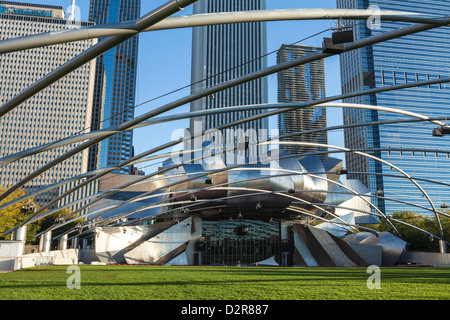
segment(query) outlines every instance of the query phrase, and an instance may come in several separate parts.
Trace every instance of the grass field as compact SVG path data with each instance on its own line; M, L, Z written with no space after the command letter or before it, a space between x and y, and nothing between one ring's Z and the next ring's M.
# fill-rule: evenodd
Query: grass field
M249 267L198 267L116 266L80 265L80 289L68 290L67 281L72 274L67 273L67 266L54 266L33 268L9 273L0 274L0 300L7 300L416 300L450 300L450 268L381 268L381 288L369 290L366 282L370 276L365 268L293 268Z

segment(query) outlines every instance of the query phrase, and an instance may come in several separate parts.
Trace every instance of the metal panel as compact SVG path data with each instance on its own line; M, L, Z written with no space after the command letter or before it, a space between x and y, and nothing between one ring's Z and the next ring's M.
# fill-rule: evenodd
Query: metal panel
M347 234L348 232L352 230L352 228L350 227L346 227L344 224L345 221L351 225L355 225L355 221L353 212L348 214L340 217L339 219L337 218L330 220L330 222L325 222L315 226L315 228L319 229L324 230L336 236L343 236Z
M294 243L295 247L298 251L302 258L309 267L319 266L313 255L312 255L299 230L300 226L294 226L293 231L294 239Z
M153 264L179 247L182 246L191 240L191 227L192 219L189 217L163 232L155 236L128 252L124 255L127 263L130 264Z
M317 190L319 191L314 193L310 192L301 195L302 199L305 199L310 202L317 203L323 203L325 200L327 195L326 191L328 188L328 183L325 179L327 178L325 174L320 174L320 172L325 172L323 165L319 158L315 156L306 157L298 158L299 163L309 172L323 179L306 175L304 178L304 190Z
M325 230L323 230L313 227L309 227L309 229L322 246L327 253L337 266L342 267L353 267L358 266L354 262L350 260Z

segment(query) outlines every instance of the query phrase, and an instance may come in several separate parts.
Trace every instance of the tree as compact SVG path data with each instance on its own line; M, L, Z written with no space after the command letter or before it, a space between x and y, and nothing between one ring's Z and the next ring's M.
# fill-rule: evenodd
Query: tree
M35 211L39 210L39 206L35 202L33 198L29 198L0 211L0 240L11 240L11 234L4 235L5 232L13 228L18 226ZM27 243L36 244L40 241L34 237L34 235L51 227L57 219L64 218L72 212L70 209L62 209L31 224L27 225L27 234L26 239ZM27 193L22 189L16 191L1 202L0 205L4 204L25 195ZM82 220L77 220L57 230L59 232L63 232L73 227ZM0 187L0 194L3 194L7 189L3 187ZM41 214L44 214L49 211L45 211Z
M67 209L62 209L55 212L39 220L35 223L37 227L37 232L34 233L42 232L48 229L54 225L58 221L64 221L68 215L72 213L72 210L65 208ZM68 230L76 226L79 222L83 221L80 219L72 222L57 229L57 233L53 234L53 236L59 234L63 233ZM34 242L38 243L39 239L34 239ZM70 219L77 217L78 216L73 216L75 217L70 217Z
M71 209L65 209L59 210L52 214L47 216L42 219L38 220L39 229L42 231L46 230L52 226L59 220L65 220L68 215L72 213ZM60 228L58 228L58 233L62 233L74 227L80 222L81 222L81 218L80 220L76 220ZM77 217L78 216L73 216L75 217L70 217L70 219Z
M11 240L11 235L4 235L5 232L19 225L33 212L39 208L35 203L33 198L30 198L19 202L7 208L0 211L0 239L7 240ZM16 191L5 199L0 202L0 205L7 203L21 197L27 193L22 189ZM8 188L0 187L0 194L3 194ZM27 231L27 239L29 233L32 233Z
M426 233L421 231L397 222L392 222L393 224L399 232L403 240L409 243L409 250L434 251L438 250L438 241ZM393 212L392 218L399 220L438 236L440 235L436 219L435 217L426 216L410 212ZM441 215L440 218L444 234L444 240L450 240L450 219ZM383 221L377 226L373 226L373 228L382 231L392 231L385 221Z

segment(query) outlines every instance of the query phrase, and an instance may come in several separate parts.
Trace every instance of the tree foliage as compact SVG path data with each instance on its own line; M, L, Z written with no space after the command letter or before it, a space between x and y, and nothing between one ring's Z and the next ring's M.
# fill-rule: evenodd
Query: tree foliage
M4 239L8 240L12 237L9 235L5 236L4 233L9 230L17 226L25 220L33 211L33 210L39 208L34 201L34 199L30 198L19 202L7 208L0 211L0 239ZM21 189L16 191L5 199L0 202L0 205L2 205L25 195L25 191ZM7 189L3 187L0 187L0 194L3 194Z
M5 232L21 224L23 221L37 210L39 210L39 206L35 202L34 198L29 198L0 211L0 240L10 240L12 234L4 235ZM54 224L57 219L64 218L72 212L70 209L64 209L56 212L41 219L34 223L27 225L27 243L37 244L39 240L33 237L35 234L46 230ZM22 189L15 192L2 201L0 203L2 205L25 195L27 193ZM80 221L75 221L58 230L59 232L63 232L68 229L76 225ZM3 187L0 187L0 194L3 194L7 189ZM46 211L41 214L47 213Z
M436 251L439 247L438 241L426 233L403 224L392 221L393 224L399 232L404 241L408 242L410 250L431 251ZM435 216L426 216L410 212L394 212L391 217L426 231L436 236L440 236L437 222ZM444 240L449 241L450 239L450 218L440 215L440 219L444 235ZM372 228L382 231L387 231L392 232L391 229L383 219L379 225Z

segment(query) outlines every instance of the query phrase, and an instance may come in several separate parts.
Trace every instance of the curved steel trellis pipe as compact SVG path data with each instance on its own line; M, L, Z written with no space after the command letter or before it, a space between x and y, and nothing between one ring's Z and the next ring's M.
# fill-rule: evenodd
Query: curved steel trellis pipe
M331 53L317 53L273 66L242 77L218 85L201 91L195 94L186 97L147 113L124 123L119 126L119 130L124 131L150 118L185 104L196 100L225 89L281 71L292 67L335 55ZM354 50L366 46L411 34L435 28L437 27L433 25L415 25L398 30L391 31L381 35L365 38L344 46L344 52ZM39 169L7 190L4 194L0 195L0 201L5 199L9 195L39 175L66 159L91 146L96 144L110 136L107 137L94 139L75 148L49 163L45 166ZM450 78L427 81L427 84L449 82ZM16 96L19 100L24 96L30 95L27 91ZM379 88L365 91L369 93L381 92ZM405 88L410 87L408 83L391 89L394 90L401 87ZM30 87L32 92L37 87L43 89L41 84ZM279 113L268 112L264 114L266 117ZM329 102L337 99L326 99L320 102ZM246 120L253 121L252 117ZM0 117L1 113L2 106L0 107ZM318 103L310 103L313 105Z
M91 140L94 142L89 141L61 156L35 172L9 189L4 194L0 195L0 201L2 200L29 181L70 157L83 150L105 139L105 136ZM441 79L407 84L398 86L388 87L366 90L366 91L349 94L318 100L314 102L306 103L308 107L318 104L320 104L321 100L331 101L368 94L376 92L382 92L405 88L426 85L437 82L441 83L446 82L450 82L450 78L439 78ZM255 116L216 128L218 131L238 124L255 120L280 113L285 110L294 110L295 108L286 107L282 109L283 111L267 112L261 115ZM177 141L171 142L152 150L148 152L142 153L139 157L146 156L150 154L166 148L174 146L184 141L180 139ZM135 161L137 157L134 157L118 166L123 167L129 165L131 162ZM431 119L424 116L423 120L432 121ZM120 131L116 131L113 133L109 133L108 136L113 135ZM91 178L89 181L93 181Z
M185 151L180 152L176 152L145 158L146 154L142 155L142 154L136 156L137 159L129 163L103 169L96 170L79 175L75 177L64 180L52 185L44 187L13 200L1 206L0 205L0 210L2 210L17 203L36 196L40 194L81 179L99 174L106 173L117 170L127 165L132 165L157 159L163 158L167 158L174 154L180 154ZM345 125L323 128L314 129L293 133L272 138L270 139L278 139L318 132L343 129L354 127L359 127L376 125L404 123L412 122L425 121L424 119L412 120L409 119L403 120L383 121ZM393 152L397 151L408 152L428 152L445 154L449 157L449 150L439 150L410 148L406 149L402 148L376 149L371 148L369 149L353 149L360 151L389 151ZM428 180L415 177L416 180L421 181L441 184L450 186L450 184L439 182L435 180ZM68 194L59 197L44 207L43 210L47 209L52 205L56 203ZM431 118L427 121L434 121L447 120L448 117L444 117L440 118ZM328 151L328 153L339 153L342 151ZM76 189L72 189L67 192L72 193ZM310 155L316 155L316 153L306 153ZM363 174L371 174L369 173L360 173Z
M170 206L187 203L191 205L183 208L195 206L199 204L210 202L215 202L221 200L226 200L231 198L244 197L262 194L273 194L288 197L295 200L299 200L303 203L313 206L335 217L345 223L340 217L312 203L294 196L278 191L273 191L251 188L227 187L212 186L212 187L190 190L183 190L186 191L191 191L187 194L193 194L198 191L219 189L230 190L237 190L254 191L259 193L253 193L241 195L234 195L216 199L201 200L197 200L196 204L192 204L192 201L182 201L166 203L167 199L160 202L136 209L131 212L114 216L106 219L106 220L100 223L100 225L106 225L114 221L125 218L127 216L136 213L140 211L163 206ZM224 183L224 185L239 183L249 180L261 179L265 179L270 177L257 177L259 178L246 179L244 180ZM57 228L61 227L74 221L74 220L64 222L58 225L55 225L53 231ZM94 221L97 216L85 222L84 225L88 225L95 222ZM178 207L159 214L157 215L159 216L168 212L183 209ZM73 228L56 237L55 237L56 238L63 236L61 235L72 233ZM295 172L288 175L297 174L301 174L310 175L307 173ZM51 230L49 229L35 236L38 236ZM101 214L103 215L113 210L109 210ZM169 201L173 201L174 197L167 200ZM184 192L182 191L176 191L173 193ZM184 195L179 195L179 197L186 196ZM145 221L144 217L141 221ZM200 211L203 208L199 208Z
M447 153L448 155L448 150L443 151L437 150L430 150L414 149L414 151L421 152L434 152ZM40 213L39 212L35 212L37 213L22 223L21 226L22 226L32 218L35 216L36 216ZM155 156L155 158L159 158L168 156L168 153L167 155L163 155ZM13 231L18 227L14 228L7 232L11 232ZM379 151L381 150L382 152L383 150L384 149L373 149ZM406 149L398 149L404 151L409 151ZM332 151L327 151L327 153L335 153ZM367 151L372 149L364 149L366 150L361 150L363 151ZM320 154L318 153L307 153L310 154ZM391 151L396 151L393 149L389 149ZM147 179L149 179L149 177L144 178ZM139 183L140 180L135 183ZM429 181L432 182L437 182L435 181ZM417 179L415 180L421 180L419 179L415 178ZM339 152L343 152L341 151L336 151ZM23 200L23 197L20 199ZM181 152L177 153L180 154ZM319 153L322 154L323 152ZM3 208L2 206L0 209ZM386 150L384 150L385 152L387 149ZM30 196L32 195L27 195Z
M156 109L129 121L126 122L119 126L119 131L124 131L150 118L185 104L196 100L222 90L284 70L292 67L335 55L331 53L317 53L273 66L239 78L218 85L201 91L197 93L178 100L165 106ZM344 52L403 36L435 28L437 26L429 25L413 25L413 26L393 31L380 35L362 39L344 46ZM54 160L31 174L26 178L17 183L0 196L0 201L5 199L9 195L33 179L66 159L91 146L97 144L108 137L93 139L75 148ZM444 79L432 80L423 82L427 84L450 82L450 78ZM386 88L380 88L365 91L365 94L386 91L390 90ZM389 89L394 90L400 88L404 88L411 87L409 83ZM337 100L332 98L323 100L316 103L311 102L312 105L322 102L327 102ZM264 117L280 113L278 112L268 112L264 113ZM255 117L251 117L244 120L253 121ZM25 92L17 96L27 95L29 93ZM417 82L414 86L418 86ZM37 87L41 87L40 83Z
M446 240L440 238L440 237L429 232L416 226L412 225L400 220L389 217L391 221L401 224L419 231L424 233L438 240ZM310 216L317 219L323 219L327 222L332 223L339 226L339 223L335 223L326 219L316 216L303 210L299 210L298 208L289 207L285 209L298 213ZM373 232L377 234L379 233L379 231L371 228L365 227L358 225L354 225L346 223L347 225L356 227L357 228ZM90 229L80 234L69 238L71 239L78 237L87 236L92 232ZM354 210L360 212L369 214L376 215L376 214L369 212L365 212L361 210ZM151 217L147 220L153 220L159 218L160 216L156 217ZM333 207L345 209L351 209L347 208L338 206ZM60 236L55 237L56 239L63 235L58 235ZM126 223L121 225L127 225ZM89 225L88 228L92 228ZM73 232L72 230L69 234ZM448 244L448 241L445 242ZM133 221L131 224L135 222Z
M436 219L436 223L437 223L441 238L444 238L443 230L438 211L437 211L435 206L433 202L429 196L426 192L414 179L401 169L391 163L384 160L375 156L359 151L351 151L351 149L340 147L334 146L330 146L322 144L302 142L282 142L283 144L294 145L305 145L318 146L330 148L339 149L343 151L350 152L366 157L370 158L374 160L382 163L389 166L403 175L409 179L421 192L424 195L431 206ZM274 143L281 144L281 142L271 142Z
M112 221L124 218L128 215L147 209L155 205L150 205L135 210L131 213L123 214L109 218L107 221L101 222L103 224L107 224ZM375 214L371 212L367 212L365 211L352 208L343 208L346 209L362 212L372 215L377 215L382 217L381 215ZM411 226L418 230L426 233L433 236L435 238L441 240L439 237L426 231L414 226ZM331 204L315 204L309 203L309 204L321 206L329 206L342 208L344 207L329 205ZM160 214L163 214L173 211L183 209L181 208L174 208L176 209L166 211ZM155 217L151 217L147 218L143 218L138 221L144 221L149 219L153 219ZM199 190L213 189L218 187L216 186L212 187L205 188ZM257 177L259 178L245 179L248 180L254 180L268 177ZM190 193L192 193L200 191L196 189ZM240 196L249 196L248 194L246 195L237 195ZM132 221L133 224L137 223L136 221ZM189 207L196 206L191 204ZM236 183L243 182L241 181L237 181ZM395 221L401 223L403 221ZM403 223L405 226L409 224ZM370 197L367 195L360 195L365 196ZM302 199L303 203L306 202ZM61 237L60 235L55 238ZM287 175L293 175L291 173ZM276 175L279 176L284 176L282 175ZM227 182L223 184L228 184ZM263 191L266 193L268 191ZM322 210L324 208L319 208ZM302 211L302 213L307 213ZM95 224L97 222L92 222ZM229 197L225 197L225 199ZM180 192L182 191L177 191ZM61 226L56 226L59 227Z
M140 178L142 179L139 179L139 181L146 179L148 179L148 177L142 177L145 179ZM171 170L175 167L177 167L179 166L175 166L170 168L167 170ZM123 187L122 188L118 188L114 191L118 190L117 191L123 188ZM198 177L198 176L194 178L192 179L197 179ZM411 177L405 176L406 177L409 179ZM205 175L211 174L211 172L207 174ZM130 184L125 185L128 186L132 184ZM97 199L93 201L95 203ZM326 152L326 153L330 153L328 152L330 151ZM288 157L292 157L294 156L290 156ZM342 152L342 150L339 151ZM137 181L136 183L138 183ZM164 188L166 188L165 186Z
M209 187L198 189L179 190L168 192L161 194L154 194L155 191L147 193L147 195L138 198L136 197L126 202L131 203L135 201L157 197L164 195L178 193L183 193L175 197L157 202L134 210L133 211L111 217L102 222L94 222L97 218L106 214L120 207L122 205L113 205L88 214L85 217L93 215L95 216L84 222L84 225L88 225L92 223L96 223L107 224L111 221L115 221L126 217L130 215L141 211L164 206L172 206L187 203L191 205L180 208L179 207L157 214L160 215L173 211L180 210L183 208L188 208L202 203L214 201L224 200L232 198L249 196L254 194L236 195L210 200L212 199L204 199L196 201L196 204L192 204L192 201L185 201L173 202L176 198L181 197L201 191L219 187L215 186L213 187ZM42 232L41 232L35 236L37 237L49 231L52 231L63 226L71 223L80 218L74 218L74 219L57 224ZM233 184L260 179L266 179L271 177L257 177L259 178L244 179L244 180L222 183L225 185ZM173 186L193 180L198 179L198 174L194 173L192 174L197 176L178 182L172 184ZM210 172L202 176L207 176L212 173ZM307 174L300 172L296 172L296 174ZM297 200L305 201L298 198L294 198ZM164 188L168 188L171 186L164 186ZM140 220L145 221L146 217ZM65 233L70 233L72 229ZM62 235L58 235L56 239ZM290 172L289 176L293 174ZM329 214L333 215L330 211ZM167 201L173 201L168 203Z
M146 193L140 195L140 196L130 199L123 203L115 206L109 207L105 211L100 214L97 211L95 218L101 215L107 214L113 210L118 208L126 204L140 200L144 199L150 195L173 186L200 178L200 177L204 177L220 172L224 172L240 168L245 167L249 164L242 164L230 168L230 167L213 171L210 171L204 174L192 173L195 177L185 179L168 185L166 185ZM106 196L95 199L87 205L68 215L66 219L85 209L93 204L98 201L113 193L117 192L127 187L145 180L149 178L149 177L143 177L139 179L118 188L116 188L107 193ZM166 172L174 169L184 164L179 164L162 170L152 174L150 176L158 175L162 173L162 171ZM296 155L292 155L282 158L289 158L296 157ZM38 217L41 218L48 214L45 214ZM293 171L295 174L299 174L297 171ZM125 215L132 214L130 213Z
M224 200L235 197L241 197L264 194L275 194L292 198L298 198L294 196L288 195L278 191L269 191L260 189L250 188L220 187L218 189L228 189L250 191L255 191L256 193L241 195L235 195L218 199L202 200L198 200L200 204L213 201ZM356 211L370 215L375 215L379 217L383 217L380 215L375 213L353 208L348 208L340 206L327 204L317 203L316 204L301 200L304 203L317 207L321 210L333 216L336 216L321 207L333 207ZM290 206L285 209L310 216L316 219L323 220L327 222L335 224L339 226L339 223L335 223L329 220L310 213L300 208ZM416 226L411 225L405 222L389 217L388 219L415 229L421 232L423 232L439 240L442 240L442 238ZM178 208L170 209L158 214L158 217L165 214L198 205L199 204L193 204L189 201L181 201L170 204L174 205L188 203L191 205ZM126 213L106 219L108 220L99 223L102 226L107 225L112 222L126 217ZM357 225L353 225L347 222L343 221L343 224L353 228L359 228L368 230L379 233L378 231L373 229L368 228ZM161 202L160 204L147 206L135 210L128 214L131 214L157 206L161 206ZM155 217L141 218L137 221L130 222L130 224L134 224L146 221L147 220L155 219ZM55 237L56 239L66 234L70 234L74 229L67 231L62 234ZM189 190L194 193L204 189ZM92 222L91 225L99 226L96 222ZM217 189L217 187L208 187L212 189ZM89 222L87 222L85 226L89 226ZM198 210L201 210L205 208L200 208ZM189 210L195 212L196 210ZM189 191L188 189L183 191ZM167 204L162 204L167 206Z
M161 187L146 193L140 195L114 207L116 209L128 203L136 201L154 193L172 186L171 184L167 186ZM178 182L172 184L175 185L188 181L196 179L203 176L207 176L214 173L226 171L230 171L237 168L245 167L249 164L244 164L242 165L236 166L214 171L206 174L201 175L197 175L196 177L191 178ZM365 199L362 200L365 201L382 215L386 218L382 212L372 204ZM166 171L171 170L181 165L176 165L178 166L173 166L164 170ZM297 157L297 155L291 155L286 157L282 157L279 159ZM391 226L387 219L386 221L393 229L398 235L398 232L392 224ZM105 214L110 212L114 209L110 209L102 214ZM86 205L85 208L89 206L97 200L95 200L90 204ZM341 185L342 187L347 189L351 191L348 187ZM326 179L321 177L320 177L320 179ZM131 184L127 184L128 187ZM336 183L335 181L331 183ZM306 174L309 175L311 174Z
M253 169L258 171L262 170L269 171L274 170L284 172L289 172L286 174L278 174L274 176L269 176L250 178L242 180L223 183L218 185L193 190L175 191L172 193L178 193L186 191L191 191L186 193L178 195L179 197L183 197L187 195L194 194L200 191L209 191L225 189L225 190L230 187L223 187L239 183L268 179L275 177L280 177L296 175L302 175L313 176L314 173L294 171L295 170L278 169L274 168L273 170L268 168L259 169ZM293 199L300 200L307 205L311 205L319 209L324 210L317 207L317 205L300 198L296 196L289 196ZM232 197L236 197L240 196L245 197L253 194L246 194L244 195L236 195L225 197L219 199L229 199ZM284 196L281 191L275 191L265 190L264 193L270 193L277 194L279 193ZM243 169L235 168L229 171L234 171L253 170L248 168ZM338 219L341 218L332 213L325 210L325 212ZM247 188L235 188L235 190L246 190L255 191L256 189L251 190ZM171 198L169 199L160 201L159 203L164 203L167 201L171 201L175 198ZM324 174L335 173L337 172L321 172L315 174ZM353 191L355 196L360 196L357 192ZM125 217L130 214L128 213L120 217L121 218ZM145 197L139 197L140 200L145 199ZM294 190L297 191L303 192L303 190ZM140 208L139 211L144 210ZM169 203L168 206L173 204ZM142 220L145 221L145 218ZM330 179L330 183L332 182Z
M316 219L322 220L325 222L331 223L339 226L340 223L331 221L325 218L320 217L300 208L288 206L286 209L310 216ZM336 208L356 211L359 212L370 215L375 215L379 217L383 217L375 213L362 210L358 209L350 208L340 206L320 203L306 203L308 204L320 207L325 207L330 206ZM438 240L444 240L436 235L418 227L407 223L403 221L389 217L387 218L390 220L396 222L415 229L419 231L427 234ZM358 225L354 225L344 221L344 225L355 228L363 229L377 233L380 231L377 230ZM175 210L179 210L187 207L180 207L182 208L177 208L161 213L162 215ZM246 195L255 195L271 193L275 193L277 192L259 192L255 194L250 194ZM129 223L131 224L139 223L139 222L133 221ZM139 220L141 222L146 220L144 218ZM322 208L320 210L330 213ZM240 197L247 196L245 195L237 195ZM259 189L254 189L254 191L259 191ZM154 217L149 217L149 219L154 219ZM226 199L230 197L226 197L222 199ZM366 196L365 194L360 196ZM336 216L333 213L332 216ZM125 223L121 225L126 225ZM204 209L200 208L199 210ZM121 217L116 218L120 219ZM59 236L54 238L61 237ZM280 195L284 194L277 194Z
M407 223L400 220L389 217L389 219L400 224L407 226L429 235L438 240L443 240L438 236L416 226ZM322 219L327 222L332 223L334 222L326 219L310 213L295 207L289 207L285 209L288 210L310 216L316 219ZM177 207L176 209L168 210L162 213L156 217L150 217L136 221L121 223L122 226L131 225L148 220L152 220L156 219L162 215L172 211L182 209ZM321 206L330 206L336 208L351 210L363 213L370 215L374 215L380 217L378 214L358 209L344 207L335 205L325 204L315 204ZM358 225L353 225L348 223L344 223L347 225L377 233L380 231L376 230ZM89 230L83 233L88 235ZM58 235L55 239L60 237L63 235ZM117 217L118 220L122 217ZM340 223L333 223L337 225ZM95 221L93 224L96 225ZM89 224L87 227L89 228Z
M205 188L186 190L180 190L142 197L138 200L144 200L165 195L176 193L184 193L179 196L188 196L197 192L211 189L212 187ZM431 209L408 202L395 199L386 198L386 197L373 196L369 194L359 194L359 196L369 198L383 198L383 199L401 203L422 208L429 211L433 211ZM315 192L334 193L339 194L356 195L349 192L341 192L325 190L294 190L302 193ZM297 174L307 175L314 174L338 174L338 172L324 172L316 173L292 173L276 175L277 177L290 176ZM113 218L118 219L124 218L129 215L145 210L149 209L148 206L144 206L129 213L121 214ZM227 185L236 183L240 183L250 181L252 181L269 178L267 177L255 177L257 178L252 178L229 183L223 183L222 185ZM137 220L133 220L132 224L140 223L154 218L153 217L144 217ZM379 217L383 217L381 215L364 211L357 209L351 208L343 208L345 209L362 212L368 214L373 214ZM311 203L314 205L325 206L330 206L342 208L344 207L334 206L329 204ZM164 214L171 211L184 209L186 207L182 207L160 213ZM402 179L407 177L401 176L395 176ZM111 209L113 207L109 207L104 209L107 210ZM169 199L171 200L176 199L176 197ZM165 201L161 201L157 203L162 203ZM99 214L98 210L95 214ZM194 204L188 207L195 206ZM221 185L219 185L213 187L217 187Z
M406 178L412 182L427 199L431 206L432 206L432 210L436 218L441 237L443 238L443 232L439 217L433 202L423 188L410 176L402 170L394 165L386 161L372 155L359 151L354 151L350 149L333 146L314 143L292 142L274 142L277 144L286 144L303 145L307 145L320 146L324 147L337 149L346 152L350 152L361 155L365 157L368 157L374 160L385 164L391 167L400 173ZM370 202L366 202L377 210L381 215L385 216L379 209L374 206ZM283 169L271 169L274 170L285 170ZM345 186L341 185L342 188L348 188ZM320 177L316 177L320 179L326 179L321 177ZM261 143L264 144L265 142Z
M241 194L228 196L216 199L197 200L202 203L207 202L214 202L231 199L265 194L272 194L280 196L287 197L292 199L299 200L304 204L310 205L325 212L346 224L347 222L343 220L338 216L322 208L317 205L307 201L291 195L278 191L272 191L254 188L225 187L212 187L208 190L237 190L250 191L255 193ZM186 202L192 205L179 208L178 207L167 211L160 214L165 214L168 212L174 211L182 209L188 209L191 211L195 212L199 210L204 210L204 208L198 208L198 210L190 208L199 204L193 204L189 201ZM121 214L120 217L112 217L101 223L107 225L112 221L123 218ZM207 188L202 189L190 190L184 190L189 192L188 194L194 193L200 191L206 190ZM173 202L175 203L163 204L166 206L176 205L182 202ZM243 181L237 181L229 184L239 183ZM148 208L142 209L140 207L139 211L147 209ZM141 219L141 221L145 221L145 219ZM133 223L137 223L134 220Z
M399 22L422 23L443 26L448 25L448 21L443 17L409 12L382 10L378 11L351 9L277 9L273 10L256 10L241 12L232 12L210 13L171 17L141 31L145 32L212 25L253 22L286 21L343 19L350 20L367 20L375 14L383 21L394 21ZM117 36L132 35L136 34L135 21L129 21L121 23L98 25L55 32L45 33L0 41L0 54L58 44L84 40Z
M197 111L155 118L147 120L127 130L133 130L147 126L173 121L215 114L220 114L222 113L255 110L291 108L294 107L297 109L305 108L305 102L294 102L292 103L282 103L270 104L252 105L228 107ZM114 131L112 127L100 130L61 139L57 141L49 143L0 158L0 166L4 166L20 159L54 149L106 135L120 133L120 131ZM433 123L439 126L447 125L441 119L446 120L447 118L434 119L424 115L396 108L360 104L340 103L334 103L330 102L311 106L307 108L318 108L322 107L333 108L354 108L381 111L408 116Z

